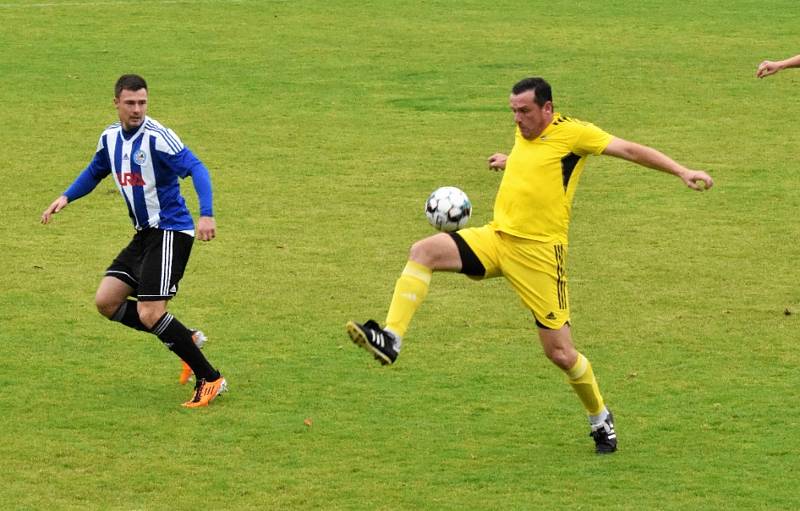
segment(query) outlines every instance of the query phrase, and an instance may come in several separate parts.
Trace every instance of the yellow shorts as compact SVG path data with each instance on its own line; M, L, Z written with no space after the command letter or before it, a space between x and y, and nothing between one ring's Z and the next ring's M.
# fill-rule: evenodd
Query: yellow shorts
M468 275L472 278L480 279L504 276L517 292L525 306L531 310L539 323L547 328L558 329L569 321L570 315L567 288L566 261L567 257L567 243L543 242L516 237L496 230L490 225L479 227L462 229L454 233L463 239L486 270L484 275ZM467 268L463 268L462 272L468 273ZM465 255L462 251L462 262Z

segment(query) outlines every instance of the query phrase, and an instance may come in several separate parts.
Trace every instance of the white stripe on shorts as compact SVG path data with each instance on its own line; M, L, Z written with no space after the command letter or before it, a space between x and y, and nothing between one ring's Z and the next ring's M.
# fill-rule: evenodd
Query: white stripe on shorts
M163 230L162 245L162 262L160 288L161 294L163 296L169 296L169 292L173 257L173 245L174 231Z

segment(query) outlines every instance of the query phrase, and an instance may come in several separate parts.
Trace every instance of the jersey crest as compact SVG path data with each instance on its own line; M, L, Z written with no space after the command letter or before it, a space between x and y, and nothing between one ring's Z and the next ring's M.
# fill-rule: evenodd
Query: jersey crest
M141 150L138 150L134 155L134 162L138 165L144 165L147 161L147 156L145 152Z

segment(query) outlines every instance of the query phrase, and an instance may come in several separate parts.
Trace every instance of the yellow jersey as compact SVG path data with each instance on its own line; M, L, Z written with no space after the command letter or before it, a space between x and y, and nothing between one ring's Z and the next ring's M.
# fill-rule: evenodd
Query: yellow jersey
M594 125L555 113L552 121L541 134L533 140L524 139L517 126L514 145L508 157L504 174L495 200L493 226L497 230L519 237L538 241L567 243L572 200L587 157L591 154L601 154L613 137Z

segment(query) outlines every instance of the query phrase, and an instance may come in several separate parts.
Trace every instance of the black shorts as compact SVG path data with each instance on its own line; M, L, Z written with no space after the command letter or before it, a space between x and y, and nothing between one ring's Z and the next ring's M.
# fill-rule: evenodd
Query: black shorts
M194 237L182 232L148 228L136 233L128 246L122 250L105 272L106 276L115 277L132 287L139 301L150 301L169 300L177 293L178 284L182 277L190 255Z

